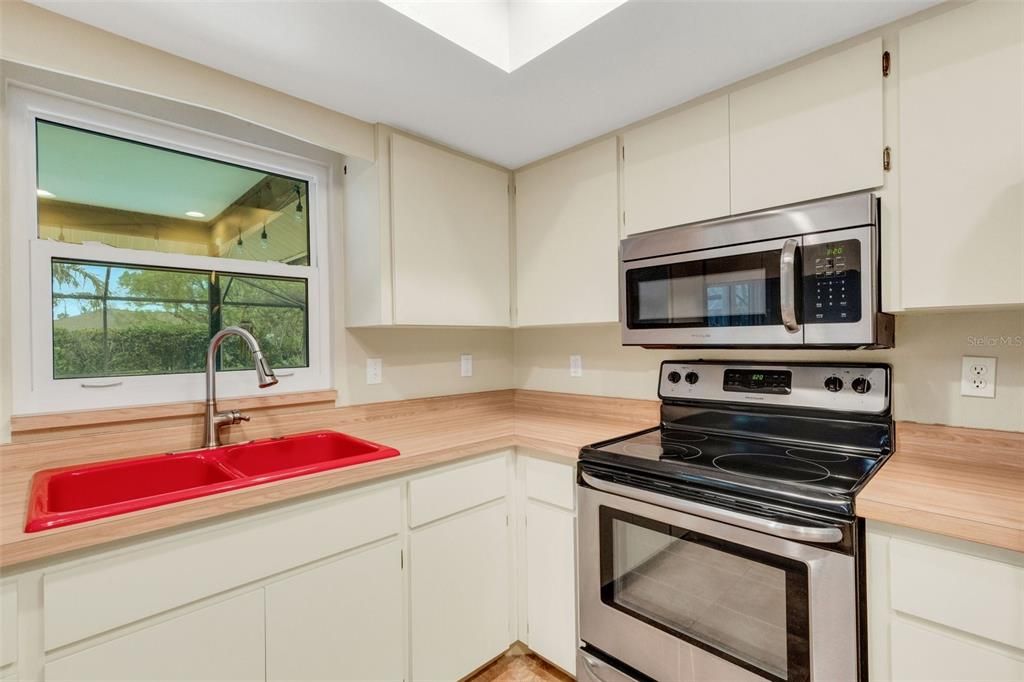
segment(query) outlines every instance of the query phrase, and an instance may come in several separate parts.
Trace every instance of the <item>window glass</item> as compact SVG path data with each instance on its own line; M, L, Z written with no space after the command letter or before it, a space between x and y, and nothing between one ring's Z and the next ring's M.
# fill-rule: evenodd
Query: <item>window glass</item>
M202 372L205 368L205 352L213 332L231 324L248 328L256 337L273 367L308 367L307 281L303 279L288 279L203 271L177 270L96 262L53 259L52 268L53 373L55 379ZM220 357L220 369L251 369L251 354L232 339L225 340Z
M309 265L308 182L49 122L36 121L38 236L70 243L97 242L120 248Z

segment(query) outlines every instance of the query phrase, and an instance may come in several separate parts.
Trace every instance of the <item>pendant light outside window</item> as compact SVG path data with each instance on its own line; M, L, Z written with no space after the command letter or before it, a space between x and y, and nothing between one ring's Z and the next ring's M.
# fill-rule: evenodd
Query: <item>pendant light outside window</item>
M295 185L294 189L297 196L296 213L303 213L303 206L301 200L301 193L299 185Z
M240 228L238 228L238 234L237 243L236 241L237 246L241 247L243 246L243 242Z
M264 222L262 232L260 237L261 243L261 249L268 249L269 241L266 224Z

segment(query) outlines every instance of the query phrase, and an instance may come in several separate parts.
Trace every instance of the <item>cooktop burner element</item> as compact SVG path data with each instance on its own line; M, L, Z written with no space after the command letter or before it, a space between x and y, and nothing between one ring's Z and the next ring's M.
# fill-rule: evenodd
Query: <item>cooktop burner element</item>
M724 471L748 476L769 478L773 480L805 483L823 480L830 476L828 469L814 463L788 456L756 453L720 455L713 460L713 465Z
M785 451L787 455L801 459L819 462L842 462L847 460L849 456L836 452L832 452L802 448L792 448Z
M662 365L659 393L662 397L661 426L582 448L581 469L638 480L650 479L652 488L668 491L674 487L715 489L756 500L770 499L800 509L812 508L851 518L856 494L886 459L892 448L892 424L889 397L890 371L887 365L778 364L758 366L739 363L667 362ZM785 376L786 391L759 389L758 376ZM747 389L740 389L728 378L739 372L752 378ZM872 388L860 394L849 388L860 377ZM696 375L695 381L680 382L678 377Z

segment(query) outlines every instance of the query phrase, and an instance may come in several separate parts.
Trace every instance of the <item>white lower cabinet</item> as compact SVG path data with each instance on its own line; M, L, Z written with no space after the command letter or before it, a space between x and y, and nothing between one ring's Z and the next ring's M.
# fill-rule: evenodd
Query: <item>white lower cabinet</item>
M44 674L47 681L68 680L106 682L118 681L139 682L155 680L195 681L228 680L250 681L265 679L264 591L256 590L122 635L93 646L46 662Z
M267 680L346 680L357 681L402 680L404 676L403 594L401 544L397 538L374 547L356 551L266 587Z
M527 625L528 646L532 651L570 673L574 671L577 645L575 633L576 629L574 545L574 517L572 513L532 500L527 500L525 514L526 557Z
M375 486L330 494L220 522L212 522L109 549L87 552L2 576L2 636L0 642L0 678L33 682L62 680L205 681L246 680L455 681L490 662L520 638L541 657L573 673L577 643L575 568L575 478L572 464L503 450Z
M870 679L875 682L1017 681L1024 679L1024 557L1018 553L882 524L869 523L867 551Z
M412 531L409 544L411 588L410 598L412 679L436 681L457 680L504 652L512 642L510 631L511 584L510 579L509 532L506 502L501 500L436 522Z

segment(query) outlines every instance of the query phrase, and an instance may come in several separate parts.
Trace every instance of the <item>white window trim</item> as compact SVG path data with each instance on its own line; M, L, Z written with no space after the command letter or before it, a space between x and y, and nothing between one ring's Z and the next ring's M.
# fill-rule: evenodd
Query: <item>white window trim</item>
M330 305L327 196L331 172L328 166L300 157L93 103L12 84L8 89L8 224L10 229L11 369L14 415L22 415L201 400L206 396L203 373L138 376L97 377L86 379L53 379L51 262L52 257L308 279L309 367L280 370L278 385L261 391L249 371L217 372L218 397L233 397L331 389ZM37 118L308 181L309 240L310 266L116 248L99 244L70 244L38 238L35 129Z

